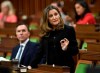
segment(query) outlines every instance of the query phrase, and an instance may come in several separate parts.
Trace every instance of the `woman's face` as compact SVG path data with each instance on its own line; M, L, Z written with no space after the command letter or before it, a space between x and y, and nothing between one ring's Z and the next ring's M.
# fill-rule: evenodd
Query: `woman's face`
M48 20L53 27L56 27L60 22L60 16L57 10L55 9L53 9L49 11L48 16Z
M2 6L1 9L4 14L7 14L9 11L9 7L7 6Z
M75 5L75 8L77 15L82 15L84 12L85 10L86 9L79 4L77 2Z

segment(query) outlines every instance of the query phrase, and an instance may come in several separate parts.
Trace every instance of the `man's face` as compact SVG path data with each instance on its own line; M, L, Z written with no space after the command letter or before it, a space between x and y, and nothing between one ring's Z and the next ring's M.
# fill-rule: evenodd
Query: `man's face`
M18 39L20 42L24 42L25 40L29 38L30 34L27 27L24 25L19 25L16 29L16 35Z

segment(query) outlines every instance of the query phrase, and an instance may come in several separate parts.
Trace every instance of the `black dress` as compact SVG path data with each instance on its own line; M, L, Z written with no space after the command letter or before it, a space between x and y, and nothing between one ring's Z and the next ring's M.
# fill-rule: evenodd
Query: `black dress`
M78 50L76 38L75 32L73 27L69 26L66 26L65 24L64 29L59 30L55 30L48 33L46 36L42 37L40 45L41 45L40 50L40 51L36 57L36 59L34 59L32 64L34 65L38 63L38 62L42 57L44 54L46 57L46 61L48 65L52 65L53 64L61 66L67 66L71 67L71 70L73 71L74 69L74 61L72 57L74 55L78 54L79 51ZM69 40L69 44L67 50L65 51L62 50L60 43L61 40L65 38L67 38ZM72 73L73 73L73 72L70 72Z

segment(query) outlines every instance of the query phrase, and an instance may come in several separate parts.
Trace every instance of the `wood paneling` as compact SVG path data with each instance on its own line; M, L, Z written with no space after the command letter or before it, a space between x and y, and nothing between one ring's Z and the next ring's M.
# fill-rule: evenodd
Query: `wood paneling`
M23 13L24 14L31 15L29 14L34 14L40 11L41 11L48 5L52 2L54 1L52 0L10 0L13 4L16 10L16 13L19 14ZM3 1L5 0L0 0L0 3Z
M38 13L42 11L43 11L44 8L52 2L55 1L61 1L59 0L10 0L13 4L15 8L16 12L18 15L21 14L25 14L29 15ZM74 2L77 0L64 0L65 4L64 8L65 12L66 12L73 16L74 11L73 13ZM100 7L99 9L100 5L99 7L100 0L94 0L96 1L94 5L91 6L90 2L91 4L91 0L86 0L90 7L91 11L92 9L92 12L96 13L94 12L100 12ZM5 0L0 0L0 3L3 1Z

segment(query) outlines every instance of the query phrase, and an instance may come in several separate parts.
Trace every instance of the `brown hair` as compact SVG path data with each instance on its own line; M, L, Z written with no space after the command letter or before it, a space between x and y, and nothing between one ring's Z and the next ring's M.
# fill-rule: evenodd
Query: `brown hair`
M21 25L25 25L26 26L28 31L30 32L29 25L24 21L20 21L19 23L18 21L16 28Z
M53 9L57 10L58 14L59 12L60 18L60 22L58 26L57 25L56 30L59 30L64 28L64 23L62 17L61 19L61 15L58 9L59 8L57 8L53 6L50 5L48 6L44 9L43 14L41 21L41 25L40 26L41 32L40 36L43 36L47 34L48 32L53 30L53 28L49 26L51 26L51 25L48 20L48 12Z

